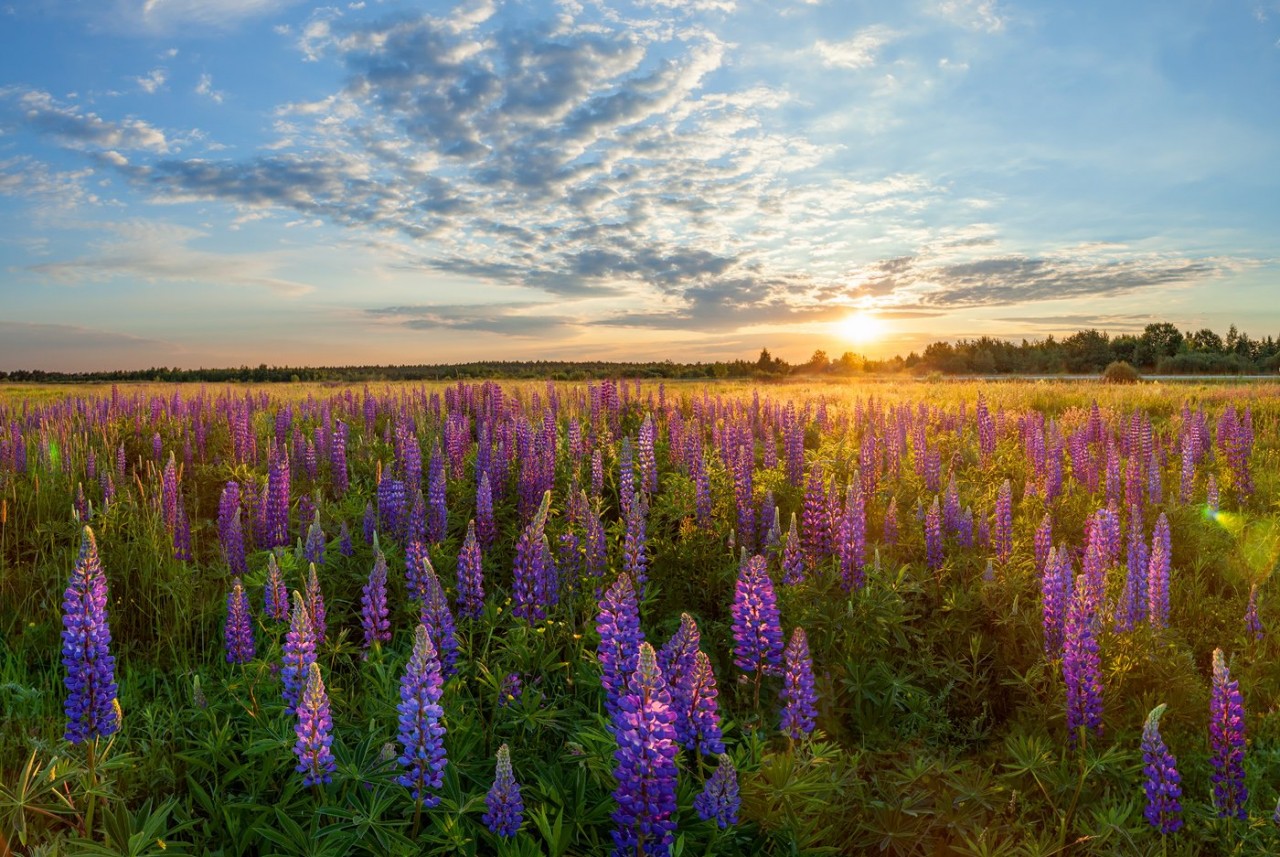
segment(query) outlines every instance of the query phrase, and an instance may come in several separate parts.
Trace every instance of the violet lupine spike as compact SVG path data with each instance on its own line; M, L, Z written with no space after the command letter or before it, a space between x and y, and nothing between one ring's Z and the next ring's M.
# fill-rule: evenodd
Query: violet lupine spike
M797 530L797 523L794 511L791 515L788 536L784 547L782 560L783 578L782 582L786 585L798 585L804 581L806 575L805 562L800 540Z
M1258 610L1258 589L1257 584L1252 584L1246 608L1245 621L1245 632L1259 642L1264 638L1264 632Z
M375 550L375 560L366 585L362 588L361 611L361 623L363 631L363 646L366 658L368 650L392 639L387 601L387 575L388 571L385 557L380 550Z
M841 519L839 552L840 556L842 588L847 592L862 588L865 582L866 519L864 495L855 472L847 489L844 512Z
M405 569L406 589L410 599L421 603L426 595L426 586L424 569L431 565L427 547L423 542L415 540L410 542L405 549Z
M289 593L274 554L270 553L268 557L267 577L264 586L264 612L268 617L277 622L287 621L289 617Z
M427 790L442 788L447 758L443 741L445 728L441 721L444 713L440 703L443 691L443 682L440 663L426 627L420 625L415 629L414 646L400 685L400 702L398 706L398 738L403 750L397 761L404 770L396 782L410 789L414 800L429 808L439 804L440 797Z
M1063 676L1066 688L1066 714L1069 744L1075 749L1082 732L1102 733L1102 689L1097 637L1097 612L1086 582L1082 575L1076 578L1064 630Z
M1169 751L1159 732L1159 719L1167 707L1162 703L1150 712L1145 722L1141 745L1145 777L1144 789L1147 801L1144 816L1147 821L1157 832L1167 835L1175 832L1182 827L1180 798L1182 793L1176 759Z
M617 825L612 832L616 857L669 854L676 826L677 747L667 682L657 664L653 647L647 643L640 643L636 666L625 693L620 697L614 720L614 731L619 747L615 754L617 787L613 793L618 806L612 817Z
M688 681L688 715L684 722L688 728L687 734L679 734L680 719L677 720L677 735L682 744L689 750L696 750L705 755L715 755L725 751L718 707L718 691L716 679L710 660L706 653L700 650L695 653L694 669Z
M408 519L405 540L410 543L417 541L425 544L427 540L427 510L426 501L423 493L420 488L415 495Z
M377 519L371 502L366 502L362 520L362 536L366 544L372 545L377 528Z
M290 485L290 469L287 454L282 451L272 452L269 465L266 495L265 522L266 520L265 547L287 546L290 542L289 529Z
M998 489L995 519L995 525L993 537L993 547L1000 562L1006 563L1012 553L1012 490L1010 482L1007 478Z
M884 516L882 527L882 534L885 544L891 546L896 546L898 535L898 510L896 497L891 497Z
M178 494L178 482L175 457L172 451L162 473L162 514L167 531L172 535L177 531L179 499Z
M1245 731L1243 698L1236 680L1232 680L1221 648L1213 652L1209 724L1211 759L1212 804L1220 817L1246 820L1248 794L1245 782L1244 762L1245 746Z
M447 679L455 673L458 648L455 625L444 590L433 568L428 563L424 565L424 576L425 596L420 607L420 622L427 627L432 639L433 646L441 663L443 677Z
M777 675L781 673L783 646L779 612L773 587L764 558L756 554L742 565L737 582L732 610L732 628L735 641L735 664L746 673Z
M513 566L513 615L531 622L546 619L549 610L558 599L558 587L553 585L555 570L545 536L545 529L550 503L550 491L545 491L540 505L531 522L526 526L517 542L515 560Z
M242 576L248 573L245 551L245 545L241 514L241 493L239 483L232 481L226 483L220 497L218 517L219 541L225 559L233 575Z
M938 499L936 495L925 517L924 529L926 552L926 565L930 571L937 571L942 567L945 557L943 549L941 516Z
M320 514L316 510L307 531L303 556L305 562L323 567L325 559L326 537L320 525Z
M305 593L307 607L310 614L317 644L323 643L327 638L327 612L323 595L318 578L315 563L310 563Z
M780 729L792 739L797 740L809 737L815 728L816 708L816 693L814 682L813 666L804 629L797 626L784 652L784 661L782 700L784 704Z
M340 524L339 537L339 554L345 558L349 558L354 556L354 549L348 524L344 519Z
M288 713L294 713L301 697L310 667L316 660L316 638L309 611L301 593L295 590L293 595L290 625L283 646L283 662L280 672L283 684L283 697Z
M336 767L336 761L331 749L332 739L332 724L329 699L321 676L319 664L313 661L309 664L304 687L297 707L296 740L293 752L298 759L296 771L304 775L302 784L307 787L330 783Z
M712 521L712 504L710 486L710 478L704 458L695 459L696 464L694 476L695 484L695 509L696 519L700 527L706 528L710 526Z
M179 498L177 525L174 535L174 558L179 561L188 562L193 558L192 552L191 529L190 520L186 511Z
M485 593L484 588L482 551L476 533L476 523L472 519L468 524L467 533L457 561L457 600L459 617L469 619L478 619L483 615Z
M657 492L658 484L658 473L655 452L656 430L652 414L648 413L645 418L639 430L637 446L641 477L641 490L648 494L653 494Z
M233 587L227 597L227 614L224 627L224 638L227 662L243 664L250 662L255 654L255 648L248 597L238 576L233 579Z
M74 744L113 734L120 726L115 703L118 691L114 675L114 658L110 651L111 635L107 613L108 590L93 531L86 525L82 530L80 551L63 598L62 664L66 671L64 684L68 692L64 707L67 722L64 738Z
M596 624L600 639L597 649L597 655L602 671L601 683L605 693L605 709L611 720L616 712L619 698L625 690L627 679L635 668L638 648L643 639L640 627L638 606L631 577L625 573L619 575L600 601Z
M1147 574L1150 561L1140 521L1132 520L1130 526L1127 555L1127 570L1122 599L1115 616L1116 630L1122 633L1130 631L1146 619L1146 610L1148 598Z
M481 474L479 483L477 487L476 508L476 527L477 537L482 548L487 549L492 546L496 537L496 528L493 509L491 488L488 473Z
M1052 533L1053 521L1051 512L1046 512L1037 529L1034 539L1035 564L1037 569L1044 569L1052 544Z
M807 569L813 571L828 557L831 540L831 524L829 508L827 502L823 472L820 465L814 465L807 481L803 504L802 539Z
M623 561L624 571L631 575L635 582L638 598L643 601L647 590L647 573L649 562L646 546L647 501L638 493L627 507L626 514L623 553Z
M715 820L719 829L725 829L731 825L737 824L740 807L740 799L736 768L728 755L720 753L718 767L706 783L703 790L694 800L694 809L704 821Z
M1169 578L1170 564L1165 543L1158 538L1154 538L1147 573L1147 616L1149 623L1153 628L1162 629L1168 626L1170 607Z
M428 499L426 535L428 541L437 544L445 539L447 532L448 511L446 497L446 481L442 454L438 442L429 458L428 473Z
M675 719L674 724L678 740L684 743L690 731L689 717L692 701L691 697L697 653L700 648L700 632L696 623L688 613L682 613L680 626L670 639L658 652L658 663L667 680Z
M504 838L514 837L518 832L523 820L524 809L520 786L514 776L508 745L504 743L498 748L494 782L485 799L486 811L482 818L484 824L493 833Z

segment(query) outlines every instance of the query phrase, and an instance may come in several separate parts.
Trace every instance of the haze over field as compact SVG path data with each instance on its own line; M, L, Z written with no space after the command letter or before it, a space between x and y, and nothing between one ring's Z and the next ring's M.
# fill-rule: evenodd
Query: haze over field
M1040 337L1095 326L1119 334L1156 321L1224 330L1233 322L1257 338L1280 331L1280 171L1280 2L1072 4L960 0L872 4L813 0L703 0L311 3L294 0L0 0L0 369L435 362L486 359L710 359L754 356L762 346L795 361L815 350L900 354L942 337Z

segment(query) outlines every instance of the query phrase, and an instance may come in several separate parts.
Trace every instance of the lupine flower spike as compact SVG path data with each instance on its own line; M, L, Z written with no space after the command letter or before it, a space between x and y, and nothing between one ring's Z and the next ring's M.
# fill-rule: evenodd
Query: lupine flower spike
M107 617L107 583L100 561L93 531L87 526L83 528L80 551L64 595L63 608L62 663L67 672L64 682L68 692L64 710L67 718L65 738L74 744L112 734L120 727L116 705L117 685L114 678L114 659L110 652L111 635Z
M784 704L780 729L793 740L807 738L814 731L816 712L816 695L814 684L813 666L804 629L797 627L793 632L791 639L784 653L785 661L782 697Z
M443 710L439 703L444 688L440 663L426 627L420 624L416 627L413 650L400 685L399 724L399 740L404 750L397 761L405 770L396 782L411 789L414 800L429 808L438 805L440 798L426 790L438 789L443 785L444 771L447 762L443 738L446 730L441 721Z
M516 780L513 772L508 745L503 743L497 753L495 780L485 799L487 811L481 819L489 830L500 837L509 838L517 834L523 819L523 805L520 786Z
M297 709L296 738L294 752L298 759L297 772L304 775L303 782L306 787L330 783L332 779L331 775L336 769L336 761L331 750L332 738L332 722L327 692L322 680L319 664L312 662L309 666L305 686Z
M1159 719L1167 707L1162 703L1149 713L1144 728L1141 745L1146 779L1144 787L1147 800L1144 816L1150 825L1163 835L1173 833L1182 827L1180 798L1181 794L1180 777L1176 767L1176 758L1170 753L1159 732Z
M631 676L627 691L620 697L613 729L618 740L615 799L618 805L612 816L617 826L612 832L615 845L614 857L668 854L676 825L677 747L668 690L653 648L648 642L640 644L636 668Z
M1221 648L1213 652L1210 715L1210 732L1212 802L1220 817L1244 820L1247 816L1246 802L1248 793L1245 784L1244 764L1245 744L1245 732L1243 698L1236 680L1232 680Z
M737 823L740 802L736 768L730 758L722 752L719 756L718 767L706 783L703 792L694 798L694 808L702 820L715 820L719 828L723 829Z
M227 615L224 630L227 662L244 664L254 659L255 649L248 597L243 588L240 578L235 577L233 587L227 598Z

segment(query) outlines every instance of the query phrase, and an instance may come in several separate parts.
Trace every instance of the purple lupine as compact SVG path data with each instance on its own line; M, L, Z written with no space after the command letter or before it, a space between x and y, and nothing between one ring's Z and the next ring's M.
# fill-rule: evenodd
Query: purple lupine
M478 619L483 615L485 593L484 588L482 551L477 537L475 520L471 520L468 524L466 537L457 559L457 591L458 613L461 618Z
M1092 599L1084 576L1080 575L1075 579L1074 591L1067 614L1064 633L1063 676L1066 688L1066 714L1069 744L1074 748L1085 730L1100 736L1102 731L1102 707L1100 661L1098 652L1096 603Z
M397 779L398 783L411 789L413 799L426 807L433 807L439 803L440 797L426 790L441 788L447 761L443 740L446 729L441 722L443 710L439 703L443 692L441 666L426 627L420 624L415 630L414 646L400 685L400 703L398 707L398 737L403 749L397 764L406 769Z
M549 610L558 601L558 587L555 577L556 571L545 536L545 529L550 503L550 491L546 491L532 521L526 526L517 542L513 571L513 615L531 622L545 619Z
M446 481L442 454L438 442L430 457L428 467L428 500L426 530L426 537L429 542L437 544L446 539L448 512L446 497Z
M641 477L640 489L649 495L657 492L658 484L658 475L655 452L656 429L652 414L647 414L639 430L637 446Z
M1052 544L1052 531L1053 521L1051 512L1046 512L1035 534L1034 541L1035 567L1039 569L1044 569Z
M1147 618L1153 628L1160 629L1167 628L1170 608L1169 591L1169 578L1170 564L1165 543L1157 537L1153 539L1147 575Z
M162 515L167 531L172 535L177 531L179 502L178 489L178 480L174 453L172 451L163 470L161 487L162 491Z
M1264 638L1264 632L1258 610L1258 589L1256 583L1251 586L1245 614L1245 625L1246 633L1252 636L1259 642Z
M882 528L883 541L890 546L896 545L898 536L898 510L896 497L891 497L884 516Z
M643 600L647 590L647 572L649 561L646 546L647 538L646 534L647 500L637 493L626 508L625 515L625 527L623 551L623 569L634 578L638 599Z
M783 673L782 699L784 704L780 728L790 739L797 740L809 737L815 728L816 708L816 693L814 682L813 666L804 629L797 626L784 652L785 665Z
M694 800L694 808L701 819L708 821L714 819L721 830L737 823L740 806L740 799L736 768L728 755L720 753L717 770L707 780L703 790Z
M267 575L264 585L264 616L276 622L283 622L289 619L289 594L274 553L270 553L268 557Z
M327 612L323 595L318 578L315 564L311 562L306 584L305 595L307 607L310 614L317 644L323 643L327 638Z
M1247 791L1244 772L1245 732L1243 698L1236 680L1232 680L1221 648L1213 652L1209 725L1213 790L1212 803L1219 817L1247 819Z
M266 494L265 523L266 521L265 547L285 546L289 544L290 469L287 454L282 451L275 451L270 456Z
M787 585L797 585L804 581L806 572L804 558L798 533L795 512L791 516L787 539L784 547L782 560L783 578L782 582Z
M494 783L485 798L486 812L482 818L483 823L492 833L505 838L515 837L522 823L524 808L519 784L515 778L510 758L508 745L504 743L498 748Z
M308 527L304 546L303 557L304 561L319 566L324 566L326 543L326 537L320 525L320 517L318 509L314 514Z
M283 698L288 712L292 714L298 705L306 682L310 666L316 662L316 639L310 613L301 593L295 590L293 594L290 624L283 646L283 662L280 672L283 684Z
M823 472L820 465L814 465L807 480L803 504L802 539L807 569L814 570L829 554L832 536L830 513L825 490Z
M407 543L418 542L425 544L427 540L427 509L425 497L420 488L416 491L407 521L406 530L404 537Z
M674 724L678 740L684 744L691 730L689 716L692 704L693 681L697 654L700 649L701 637L697 624L688 613L682 613L680 625L670 639L658 652L658 663L667 681L675 719Z
M632 581L629 575L624 573L619 575L600 601L596 625L600 639L597 650L597 655L602 671L601 683L605 693L605 708L611 720L617 710L618 700L625 690L627 680L635 668L637 652L643 637L640 627L638 607Z
M695 460L694 476L695 488L695 514L697 522L700 527L706 528L710 526L712 521L712 505L709 473L704 459L700 457Z
M614 756L618 763L614 773L617 781L614 797L618 805L612 817L617 825L612 832L616 857L669 854L676 825L677 747L667 682L657 664L652 645L640 643L635 670L631 675L627 690L620 698L614 719L614 731L619 747Z
M866 528L865 500L861 487L857 482L857 474L854 475L852 482L847 488L845 504L840 527L839 550L842 588L847 592L862 588L865 582L864 568L865 564Z
M1180 776L1176 766L1176 759L1169 751L1159 731L1159 719L1167 707L1162 703L1150 712L1145 722L1141 745L1146 779L1144 789L1147 801L1144 816L1150 825L1161 834L1172 834L1182 827L1180 799L1181 795Z
M773 587L764 557L757 555L747 560L741 567L737 581L732 609L732 628L735 641L735 664L746 673L755 673L759 682L760 675L777 675L781 673L783 646L779 612Z
M405 576L407 593L410 599L420 602L425 598L426 590L424 569L431 567L427 546L421 541L415 540L408 543L405 549Z
M504 708L513 705L522 698L523 686L520 674L516 673L508 673L503 679L498 691L498 706Z
M350 530L345 519L340 523L339 538L339 554L345 558L349 558L355 555Z
M406 494L404 483L397 479L391 478L384 474L377 487L377 509L378 531L386 535L390 535L398 539L403 537L404 531L402 517Z
M349 485L346 450L348 435L348 426L340 420L335 425L329 450L331 481L334 492L339 497L345 494Z
M366 502L362 520L362 536L366 544L372 545L377 531L377 519L371 502Z
M924 531L926 551L926 563L929 570L936 571L942 567L945 558L943 549L941 516L938 499L936 495L925 517Z
M1042 616L1045 657L1051 659L1059 657L1062 653L1064 629L1068 607L1071 602L1073 578L1070 559L1065 547L1061 549L1051 547L1042 572Z
M241 517L241 493L239 483L232 481L225 485L220 497L218 517L219 541L226 561L233 575L242 576L248 573L245 552L244 534Z
M80 551L63 597L62 663L67 672L64 682L68 695L63 708L68 722L63 736L73 744L113 734L120 726L116 706L117 686L114 676L114 658L110 651L111 635L107 614L108 590L93 531L86 525L82 531Z
M998 489L995 517L995 525L993 537L993 547L1000 562L1006 563L1012 553L1012 490L1010 482L1007 478Z
M336 769L336 761L331 749L332 739L332 723L329 700L321 675L319 664L313 661L309 664L304 687L297 707L296 738L294 753L298 760L296 771L304 775L303 786L317 786L332 782L332 774Z
M756 539L756 514L753 501L754 493L753 479L754 455L752 448L748 445L743 445L733 457L734 494L737 512L737 525L736 530L739 536L739 543L744 547L753 547Z
M177 523L173 538L174 556L176 560L187 562L192 560L192 548L190 520L179 496L177 515Z
M366 585L362 588L361 609L361 623L363 631L363 646L366 658L368 650L392 639L387 601L387 566L385 558L381 550L375 549L375 560Z
M676 733L682 744L691 751L695 749L707 756L722 753L724 749L718 706L718 692L715 675L709 657L700 650L695 653L693 673L687 682L688 692L688 716L683 720L688 728L687 734ZM677 730L680 723L678 719Z
M420 614L420 621L428 630L431 636L433 647L441 664L442 676L447 679L455 673L458 647L454 620L449 609L447 597L437 575L428 562L424 567L424 597L421 603Z
M238 576L233 579L233 587L227 597L227 614L224 627L224 637L227 662L245 664L252 660L255 654L255 648L248 597Z

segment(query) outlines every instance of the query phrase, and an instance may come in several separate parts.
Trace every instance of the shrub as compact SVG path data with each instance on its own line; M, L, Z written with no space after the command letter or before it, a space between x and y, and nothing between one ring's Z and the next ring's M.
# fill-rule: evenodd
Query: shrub
M1105 368L1102 378L1104 383L1117 384L1128 384L1135 383L1141 380L1141 376L1133 366L1124 361L1113 361Z

